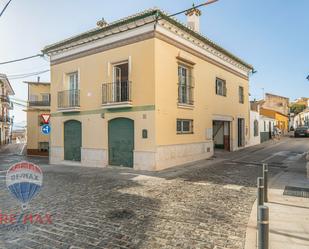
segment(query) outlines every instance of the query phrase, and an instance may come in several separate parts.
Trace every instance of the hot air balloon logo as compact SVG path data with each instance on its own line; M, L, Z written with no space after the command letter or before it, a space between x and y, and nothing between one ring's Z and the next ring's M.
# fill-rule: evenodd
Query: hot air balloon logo
M6 183L7 187L10 192L17 200L21 202L23 210L27 209L29 202L38 194L41 189L43 180L43 176L42 171L40 167L32 163L28 162L20 162L13 165L8 169L6 177Z

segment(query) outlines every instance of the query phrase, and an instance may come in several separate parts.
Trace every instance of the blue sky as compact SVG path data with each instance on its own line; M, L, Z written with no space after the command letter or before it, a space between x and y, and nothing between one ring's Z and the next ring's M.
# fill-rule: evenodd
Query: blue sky
M201 32L206 36L254 66L258 72L250 78L250 91L253 98L262 98L262 87L268 92L289 97L293 99L303 96L309 97L309 83L306 79L306 75L309 74L309 36L308 32L309 22L309 1L305 0L290 1L286 0L220 0L216 4L202 8L201 25ZM193 0L146 0L123 0L119 1L97 0L13 0L4 14L0 19L0 62L31 55L38 53L44 46L95 27L97 21L103 17L109 22L135 13L151 7L157 6L170 13L174 13L192 6ZM0 65L0 72L9 75L40 71L49 68L49 62L39 58L8 65ZM18 99L27 99L27 86L21 82L27 80L36 80L37 76L24 79L11 81ZM13 114L17 123L26 120L26 116L21 107L15 107ZM49 73L41 75L41 80L49 80ZM0 0L1 9L8 0ZM185 16L177 16L180 20L185 21ZM198 4L204 1L193 1Z

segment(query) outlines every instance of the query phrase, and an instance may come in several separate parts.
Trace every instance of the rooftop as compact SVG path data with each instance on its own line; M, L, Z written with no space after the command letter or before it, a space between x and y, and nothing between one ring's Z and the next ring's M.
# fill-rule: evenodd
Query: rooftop
M228 51L205 36L200 33L195 31L185 24L176 19L165 12L157 8L152 8L127 17L110 23L106 25L92 29L88 31L61 41L47 46L41 51L46 54L56 53L68 49L103 38L105 37L99 35L103 33L118 27L122 25L126 25L129 30L128 24L135 22L142 19L148 18L146 23L146 19L144 24L146 24L160 20L165 20L180 28L191 35L198 39L202 42L212 47L246 67L251 70L253 70L253 66L244 61L235 55ZM87 38L87 40L83 42L78 42L85 38Z
M50 82L42 82L38 81L40 82L36 81L24 81L25 84L29 84L44 85L50 85Z
M0 72L0 82L1 82L7 86L9 90L9 95L13 95L15 94L13 89L9 81L9 80L5 74L1 74Z

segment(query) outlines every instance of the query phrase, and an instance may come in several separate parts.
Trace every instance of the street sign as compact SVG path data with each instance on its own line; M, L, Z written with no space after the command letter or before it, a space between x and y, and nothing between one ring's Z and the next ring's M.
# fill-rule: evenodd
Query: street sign
M50 116L50 114L41 114L41 116L43 120L44 124L49 124Z
M51 129L50 125L46 124L41 127L41 132L45 135L49 135L51 130Z

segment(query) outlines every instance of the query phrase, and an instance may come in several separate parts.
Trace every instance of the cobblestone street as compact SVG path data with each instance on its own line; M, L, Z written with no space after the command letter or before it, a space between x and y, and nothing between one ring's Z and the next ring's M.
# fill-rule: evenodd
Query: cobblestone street
M268 143L234 153L218 154L216 158L199 162L195 164L154 173L133 171L129 169L117 168L83 168L71 166L56 166L48 165L45 159L35 158L27 158L41 166L44 176L42 192L30 203L30 207L27 212L43 214L52 213L52 224L37 224L29 225L26 230L16 231L3 225L0 230L0 248L36 249L59 248L73 249L130 248L192 248L221 249L225 248L236 249L244 247L246 228L256 193L255 187L256 179L260 167L253 162L263 157L270 159L270 171L272 176L284 169L284 161L291 164L291 154L278 158L276 153L288 150L299 155L309 149L308 141L300 139L291 142L289 138L277 144ZM0 154L0 194L1 200L0 207L3 213L20 213L20 205L9 193L5 185L5 170L13 163L25 158L14 154ZM242 158L243 163L235 162L235 158ZM276 165L274 158L279 160Z

